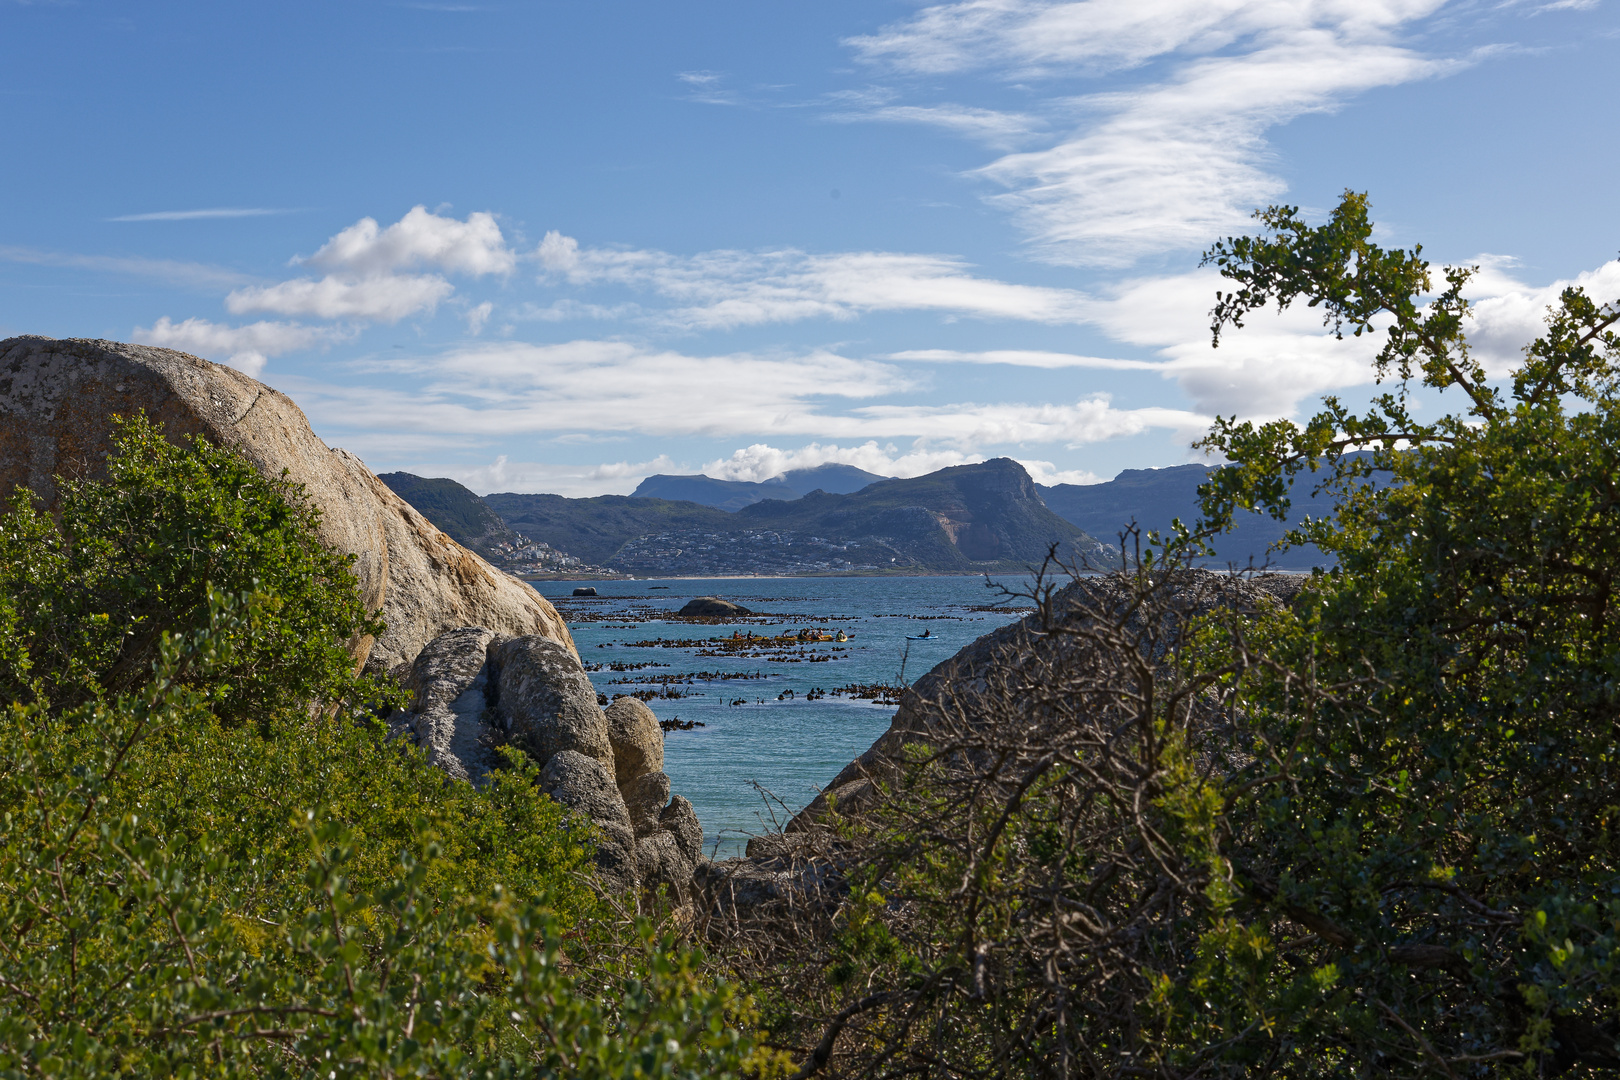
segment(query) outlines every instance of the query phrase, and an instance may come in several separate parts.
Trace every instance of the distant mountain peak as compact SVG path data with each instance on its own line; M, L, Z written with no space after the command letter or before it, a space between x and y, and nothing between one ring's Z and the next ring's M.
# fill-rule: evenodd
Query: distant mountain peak
M731 512L767 499L792 501L819 489L832 494L850 494L885 478L848 465L829 463L812 468L790 470L761 482L723 480L701 474L685 475L659 474L647 477L632 493L633 497L693 502Z

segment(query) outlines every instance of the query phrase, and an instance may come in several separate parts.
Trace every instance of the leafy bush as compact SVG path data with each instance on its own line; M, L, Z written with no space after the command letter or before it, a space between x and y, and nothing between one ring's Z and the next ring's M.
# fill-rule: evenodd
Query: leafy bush
M241 456L195 436L186 447L170 445L143 415L116 422L105 482L59 478L60 499L52 517L36 509L26 489L18 489L13 510L0 524L0 589L13 603L28 668L0 672L10 697L38 696L61 707L127 691L147 680L162 633L183 633L207 625L209 587L228 593L259 591L271 598L250 639L233 642L231 667L213 674L212 711L230 725L252 719L266 726L301 714L313 706L355 708L382 687L354 678L347 645L359 635L380 633L380 626L359 601L346 557L325 548L315 535L320 512L288 478L266 478Z
M772 1064L741 1032L750 1006L735 988L704 975L699 956L601 906L585 881L590 827L538 792L533 766L515 755L484 792L448 779L415 750L389 744L363 703L387 697L385 688L356 676L344 644L357 632L373 632L343 561L314 541L314 513L292 485L255 479L240 458L202 443L174 449L147 423L125 425L106 482L65 484L60 524L24 505L0 522L0 654L16 692L0 720L0 1076L733 1076ZM248 587L226 592L213 575Z
M852 896L821 935L804 934L771 1015L782 1038L820 1047L828 1069L913 1069L946 1076L1597 1076L1620 1070L1620 774L1615 749L1620 702L1620 491L1620 308L1568 288L1510 380L1494 380L1466 348L1468 268L1450 268L1438 293L1421 254L1374 246L1364 197L1348 193L1327 223L1311 227L1290 207L1263 212L1264 234L1224 241L1208 256L1237 287L1217 297L1216 334L1265 305L1308 301L1337 331L1384 336L1376 370L1398 384L1359 415L1332 398L1309 424L1219 422L1204 444L1232 461L1203 489L1205 521L1107 578L1078 584L1058 599L1038 588L1043 618L1028 639L1009 645L998 674L915 703L923 722L906 763L885 777L875 809L847 816L835 855ZM1180 567L1241 508L1285 513L1290 481L1314 475L1336 510L1290 534L1338 558L1287 607ZM1420 385L1461 409L1420 424L1410 398Z

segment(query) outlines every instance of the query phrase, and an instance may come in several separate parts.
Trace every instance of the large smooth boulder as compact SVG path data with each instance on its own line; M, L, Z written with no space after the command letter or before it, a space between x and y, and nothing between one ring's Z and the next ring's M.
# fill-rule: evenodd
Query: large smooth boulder
M656 716L648 705L634 696L624 695L615 699L605 710L611 746L616 768L616 781L622 786L647 773L662 772L664 764L664 735Z
M456 627L480 625L506 635L541 635L574 649L567 627L554 608L531 587L496 570L441 532L389 489L353 454L324 445L292 399L236 370L172 350L107 341L26 336L0 340L0 498L25 485L51 509L58 500L54 477L104 477L112 416L146 412L177 443L195 434L237 451L268 477L288 473L322 511L320 538L334 549L356 556L353 570L367 607L381 610L388 631L379 641L361 640L353 646L357 661L387 670L413 660L430 639Z
M559 752L574 751L598 761L605 768L610 784L616 785L616 768L606 717L599 706L596 692L574 652L544 637L528 636L498 642L489 650L495 709L512 741L523 748L542 768Z
M552 755L540 773L541 790L560 803L590 819L597 828L595 859L598 873L609 887L621 891L633 890L640 876L637 840L630 826L630 818L610 771L595 759L573 750L565 750Z
M390 718L390 729L397 734L406 734L427 751L429 760L454 778L481 784L494 764L494 733L485 721L488 647L498 635L483 627L465 627L442 634L426 645L414 661L404 684L413 694L409 709Z

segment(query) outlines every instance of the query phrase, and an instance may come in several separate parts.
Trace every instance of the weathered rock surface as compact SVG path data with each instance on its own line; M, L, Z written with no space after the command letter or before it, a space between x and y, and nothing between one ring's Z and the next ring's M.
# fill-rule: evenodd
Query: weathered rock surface
M576 751L566 750L553 755L541 771L540 782L542 789L553 798L595 821L616 824L629 827L631 823L629 813L611 776L599 761Z
M703 617L726 618L746 616L752 614L749 608L712 596L695 598L682 607L678 613L682 617Z
M574 751L596 760L606 769L611 783L615 783L615 761L609 738L607 719L598 705L596 692L574 652L547 638L529 636L500 641L489 650L496 710L512 741L523 748L543 768L557 752Z
M620 793L629 812L631 826L638 837L644 837L662 830L660 816L671 798L671 786L668 776L661 772L647 773L619 786Z
M598 829L596 860L598 871L610 887L625 890L633 889L639 880L637 843L628 812L610 773L598 760L573 750L563 750L550 757L541 772L540 783L543 791L557 801L591 819Z
M414 694L409 709L390 718L390 729L397 733L406 733L427 750L430 761L446 771L451 777L481 784L494 763L495 732L485 721L488 646L498 638L494 632L481 627L465 627L442 634L423 648L414 661L404 686Z
M644 774L662 771L664 763L664 736L655 714L644 702L632 696L625 695L616 698L605 710L611 746L616 768L616 781L622 786Z
M598 709L596 693L576 657L556 642L540 637L506 638L484 627L462 627L437 636L420 652L404 681L413 694L410 707L392 718L390 726L397 737L408 737L427 748L432 761L452 776L481 784L499 761L494 747L507 740L524 749L541 767L540 786L552 798L590 819L597 830L596 866L604 887L617 892L668 885L676 898L689 897L695 865L703 861L703 831L689 801L671 794L671 780L662 770L662 733L651 710L635 698L621 698L615 711ZM618 740L610 740L610 716L618 728Z
M674 837L668 832L657 832L636 840L637 873L644 888L653 889L660 885L667 885L676 896L683 896L691 886L694 870L692 863L682 853Z
M681 795L674 795L659 816L660 826L674 837L682 853L696 866L704 860L703 835L701 824L691 803Z
M303 413L288 397L235 370L172 350L107 341L26 336L0 340L0 498L22 484L53 508L58 497L54 477L101 477L113 416L144 412L177 442L195 434L238 451L266 475L278 477L284 468L323 511L319 535L330 547L356 556L353 570L368 608L380 608L388 629L382 640L356 643L356 660L385 670L413 660L430 639L453 628L480 624L505 635L543 635L574 649L567 627L551 605L532 588L503 574L443 534L380 481L352 453L327 447L311 430Z

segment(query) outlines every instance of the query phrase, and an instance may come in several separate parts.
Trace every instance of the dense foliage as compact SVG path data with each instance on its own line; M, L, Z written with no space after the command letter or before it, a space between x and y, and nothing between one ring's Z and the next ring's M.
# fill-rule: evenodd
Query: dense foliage
M345 644L371 625L343 562L314 541L315 513L291 484L261 480L237 456L200 442L177 449L139 419L122 428L105 482L64 483L59 519L22 506L0 522L6 544L0 554L0 655L14 689L0 727L0 1076L731 1076L768 1062L739 1031L749 1006L736 990L701 973L697 956L600 903L581 877L589 858L588 827L538 792L534 767L514 754L485 791L449 781L417 752L388 743L365 704L389 697L385 688L356 676Z
M1620 566L1620 307L1567 288L1511 379L1494 380L1466 348L1468 268L1448 268L1438 293L1421 254L1373 245L1365 198L1349 193L1325 225L1310 226L1290 207L1263 212L1264 233L1219 243L1208 256L1236 286L1214 309L1216 335L1264 306L1309 302L1340 332L1383 335L1376 371L1397 384L1360 414L1331 399L1309 424L1219 422L1204 444L1233 462L1203 489L1206 520L1107 579L1053 596L1037 588L1045 618L1029 638L1009 647L999 676L958 684L926 706L926 730L873 809L846 816L833 855L852 885L851 899L793 954L771 1015L785 1037L823 1046L826 1068L870 1075L1428 1077L1611 1075L1620 1067L1620 617L1614 589ZM1338 558L1288 606L1179 567L1242 508L1284 514L1294 478L1313 478L1335 509L1291 534ZM1420 388L1462 408L1423 424L1411 404Z

